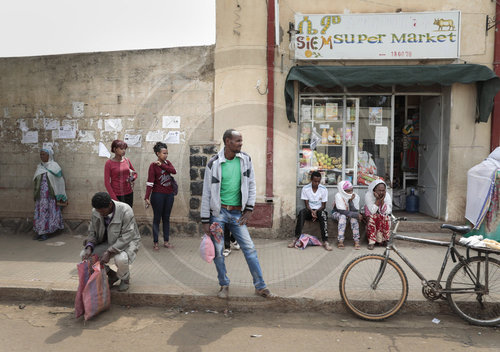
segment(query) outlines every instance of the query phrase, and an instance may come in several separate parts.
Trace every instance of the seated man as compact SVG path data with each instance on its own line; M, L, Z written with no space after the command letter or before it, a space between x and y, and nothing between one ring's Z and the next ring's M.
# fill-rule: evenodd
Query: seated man
M84 242L84 248L80 255L84 260L94 253L99 257L101 262L105 264L113 257L117 268L117 272L115 272L106 265L106 269L110 286L120 279L119 291L126 291L129 287L129 265L134 261L140 245L140 234L134 216L132 208L128 204L121 202L112 200L109 194L105 192L97 192L92 199L92 204L93 208L88 238Z
M295 238L288 246L289 248L293 248L301 234L305 220L319 221L322 239L324 248L328 251L331 251L332 249L328 242L327 220L328 216L326 210L325 210L328 199L328 190L322 185L320 185L321 175L319 172L315 171L311 173L311 183L303 187L301 195L301 199L305 201L305 208L300 211L297 218L295 233Z

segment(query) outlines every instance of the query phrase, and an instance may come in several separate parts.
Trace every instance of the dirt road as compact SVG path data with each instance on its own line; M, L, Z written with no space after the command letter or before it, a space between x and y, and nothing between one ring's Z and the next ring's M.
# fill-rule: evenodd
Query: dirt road
M271 351L276 352L309 351L427 351L498 351L499 341L499 329L475 327L469 325L453 315L444 315L437 317L425 315L420 316L400 314L386 322L373 323L359 320L347 314L241 313L205 311L181 311L177 309L145 308L131 308L116 306L92 320L85 322L81 319L74 319L73 307L50 307L33 303L18 304L2 302L0 306L0 351L86 351L183 351ZM433 317L441 320L438 324L432 322Z

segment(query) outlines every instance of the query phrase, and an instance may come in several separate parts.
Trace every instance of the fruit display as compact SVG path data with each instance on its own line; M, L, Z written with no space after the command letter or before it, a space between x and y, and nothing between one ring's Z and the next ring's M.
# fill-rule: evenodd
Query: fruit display
M314 151L314 155L313 159L312 166L317 167L320 169L324 169L328 170L333 169L342 169L342 157L332 157L324 153Z

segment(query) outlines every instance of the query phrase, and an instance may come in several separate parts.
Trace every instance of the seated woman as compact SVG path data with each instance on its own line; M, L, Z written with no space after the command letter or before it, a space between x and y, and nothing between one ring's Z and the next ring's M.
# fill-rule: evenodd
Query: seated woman
M360 247L359 240L360 240L359 229L359 223L362 219L362 214L359 213L359 209L360 197L353 192L353 185L348 181L342 181L337 185L338 191L335 197L335 201L333 205L332 215L333 219L338 221L338 232L337 247L340 249L344 249L344 236L347 222L347 218L349 218L353 235L355 249L359 251Z
M392 200L390 196L386 191L386 185L384 181L380 180L376 180L371 182L365 195L365 215L367 218L367 227L368 249L373 250L375 243L382 244L388 240L390 235L390 225L391 227L390 215L392 212Z
M39 163L35 172L33 180L34 182L34 189L35 211L34 215L33 228L36 234L34 239L42 241L47 239L47 235L64 228L63 220L61 210L61 205L65 205L67 201L65 189L65 184L61 168L53 159L53 151L49 149L41 149L40 154L41 163Z

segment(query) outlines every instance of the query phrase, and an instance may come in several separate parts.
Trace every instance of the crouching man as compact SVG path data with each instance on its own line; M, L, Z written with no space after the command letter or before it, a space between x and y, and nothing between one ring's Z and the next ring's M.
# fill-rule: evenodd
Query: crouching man
M106 266L110 288L116 281L121 280L118 288L119 292L128 290L130 277L129 266L136 258L136 254L140 246L140 234L134 216L132 208L128 204L121 202L112 200L109 194L105 192L98 192L92 198L92 205L93 207L88 237L84 242L84 248L80 255L83 260L93 254L97 255L102 263L106 264L113 258L118 271L116 272Z

